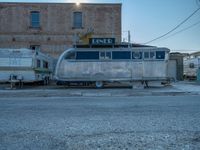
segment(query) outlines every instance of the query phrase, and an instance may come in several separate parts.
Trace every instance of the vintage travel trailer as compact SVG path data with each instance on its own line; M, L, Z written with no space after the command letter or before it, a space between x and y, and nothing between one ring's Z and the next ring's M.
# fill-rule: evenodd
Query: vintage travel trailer
M2 49L1 47L0 52L0 82L43 82L43 84L48 84L50 79L52 79L53 63L53 58L47 55L40 52L28 49Z
M68 85L73 82L80 82L91 83L96 85L96 87L101 88L105 84L109 82L117 82L126 81L132 83L138 82L143 84L152 81L169 81L168 73L168 69L169 55L170 50L166 48L150 47L125 47L99 46L101 47L95 46L89 47L86 46L82 47L71 48L65 51L58 59L55 71L55 79L57 82L57 84L66 84Z

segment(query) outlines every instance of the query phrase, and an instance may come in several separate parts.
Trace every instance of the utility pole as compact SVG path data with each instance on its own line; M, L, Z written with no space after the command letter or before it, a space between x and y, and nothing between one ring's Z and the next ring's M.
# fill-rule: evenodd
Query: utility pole
M200 6L200 0L196 0L196 4L197 4L199 8Z
M130 30L128 30L128 43L131 43L131 39Z
M130 30L128 30L128 42L130 48L131 46L131 39Z

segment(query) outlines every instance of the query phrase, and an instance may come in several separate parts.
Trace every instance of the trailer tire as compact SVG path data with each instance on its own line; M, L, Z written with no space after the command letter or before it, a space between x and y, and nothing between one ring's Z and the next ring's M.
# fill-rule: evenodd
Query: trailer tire
M95 84L96 88L102 88L103 86L103 82L101 81L96 81Z

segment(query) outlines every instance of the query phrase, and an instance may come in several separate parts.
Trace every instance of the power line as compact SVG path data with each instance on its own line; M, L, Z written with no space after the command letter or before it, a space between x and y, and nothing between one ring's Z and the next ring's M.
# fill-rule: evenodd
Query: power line
M179 24L173 28L173 29L162 35L156 38L145 43L143 44L148 44L152 42L162 38L169 34L178 28L188 20L195 14L200 10L200 7L197 9L190 15Z
M197 22L179 31L174 33L175 34L170 35L167 37L162 40L165 40L180 33L185 31L199 24L200 24L200 21Z

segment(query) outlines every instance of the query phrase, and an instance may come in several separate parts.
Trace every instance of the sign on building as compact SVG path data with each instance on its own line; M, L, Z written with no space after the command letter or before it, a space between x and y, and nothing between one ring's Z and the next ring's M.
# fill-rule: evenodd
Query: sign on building
M89 44L92 45L114 45L115 43L115 38L90 38L89 40Z

